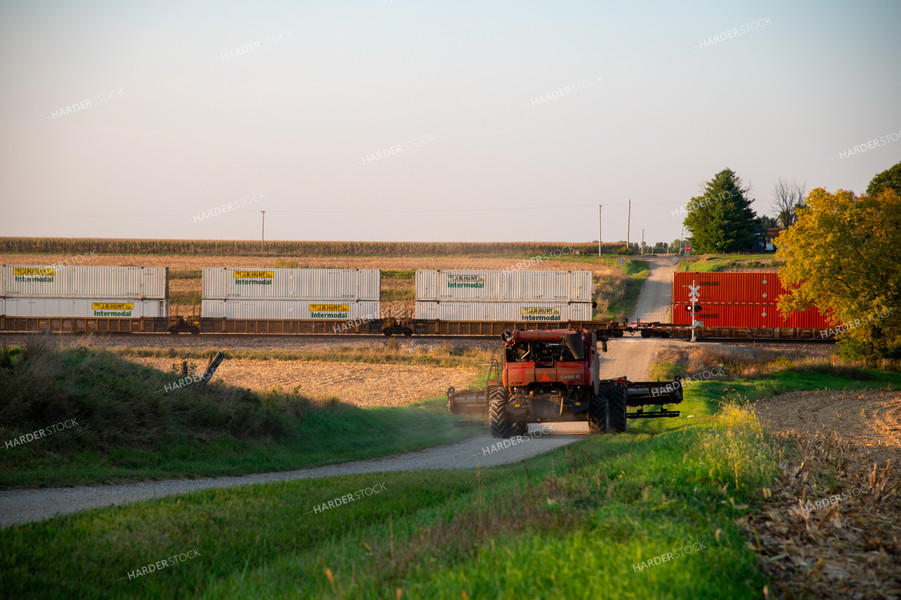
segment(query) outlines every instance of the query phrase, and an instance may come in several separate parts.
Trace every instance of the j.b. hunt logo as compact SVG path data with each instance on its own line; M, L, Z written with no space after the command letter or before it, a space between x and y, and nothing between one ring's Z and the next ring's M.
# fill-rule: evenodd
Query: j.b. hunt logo
M521 307L520 312L522 321L561 321L561 311L559 307Z
M349 315L349 304L313 304L309 304L310 318L333 319L347 319Z
M56 269L49 267L34 268L20 267L13 268L14 281L21 283L52 283L56 274Z
M134 302L128 302L113 303L105 302L92 302L92 306L93 316L98 317L132 317L134 309Z
M484 288L486 281L484 275L470 275L448 274L447 277L447 288Z
M233 273L234 280L236 285L272 285L274 276L274 271L235 270Z

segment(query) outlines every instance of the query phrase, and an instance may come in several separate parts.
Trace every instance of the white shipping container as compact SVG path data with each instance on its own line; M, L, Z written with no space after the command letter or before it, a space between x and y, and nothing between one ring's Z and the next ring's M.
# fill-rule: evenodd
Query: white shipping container
M271 319L326 320L343 321L357 319L375 320L379 318L380 305L379 301L356 301L314 300L216 300L202 299L201 317L240 319Z
M5 299L5 315L9 317L66 317L89 318L123 318L168 317L168 300L121 298L29 298L11 297Z
M82 298L103 297L141 299L167 299L167 285L168 269L164 267L75 266L21 265L3 265L0 269L4 296L28 298Z
M479 300L591 302L592 276L591 271L519 271L475 270L416 270L416 299L420 301L475 301Z
M251 298L274 300L291 300L298 299L315 300L325 298L337 300L365 300L378 301L380 297L380 269L288 269L266 268L259 269L213 268L203 268L202 299L221 300Z
M590 321L592 316L592 307L590 303L512 302L466 302L462 301L444 302L429 302L417 301L415 307L415 318L426 320L455 321L531 322Z

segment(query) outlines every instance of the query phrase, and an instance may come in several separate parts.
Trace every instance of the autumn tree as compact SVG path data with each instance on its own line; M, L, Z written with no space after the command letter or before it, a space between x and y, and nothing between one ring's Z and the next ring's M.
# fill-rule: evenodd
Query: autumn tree
M743 188L740 178L729 168L715 174L713 179L706 183L703 195L691 198L686 208L688 213L683 224L691 232L690 241L693 253L721 253L747 251L753 247L757 225L756 215L750 206L752 201L748 196L749 188Z
M886 189L892 189L901 196L901 161L892 167L874 176L865 192L869 195L876 195Z
M843 332L838 335L844 355L868 359L901 357L901 262L896 254L901 241L901 196L890 188L877 194L856 197L854 193L842 190L831 194L820 187L810 192L805 207L798 210L797 222L777 237L777 258L786 261L780 272L783 283L789 291L779 299L779 309L785 313L815 305Z

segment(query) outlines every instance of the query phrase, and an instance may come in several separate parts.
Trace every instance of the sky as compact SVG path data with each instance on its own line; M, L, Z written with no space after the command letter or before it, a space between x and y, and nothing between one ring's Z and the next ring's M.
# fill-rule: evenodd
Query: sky
M749 186L755 212L774 216L772 188L779 177L815 188L864 191L871 177L901 161L901 1L823 2L684 2L339 0L326 2L3 2L0 6L0 76L4 89L0 128L0 236L220 239L261 239L276 240L447 241L597 241L601 204L603 241L626 239L628 201L632 201L630 241L670 241L680 237L684 206L718 172L729 167Z

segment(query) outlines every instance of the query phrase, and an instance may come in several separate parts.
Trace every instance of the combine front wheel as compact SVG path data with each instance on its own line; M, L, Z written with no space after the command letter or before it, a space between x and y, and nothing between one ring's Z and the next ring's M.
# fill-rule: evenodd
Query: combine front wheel
M616 385L602 386L601 393L607 400L608 404L609 419L608 423L609 431L616 433L621 433L626 431L627 427L627 407L626 403L627 393L626 388Z
M504 409L507 402L507 392L505 388L501 387L493 387L489 393L489 424L491 433L493 437L504 438L509 438L513 432L513 426L509 418Z
M589 428L592 433L606 433L608 430L608 401L606 397L602 396L592 396L589 403L588 420Z
M528 431L528 423L513 423L511 427L511 434L514 436L522 436L527 435Z

